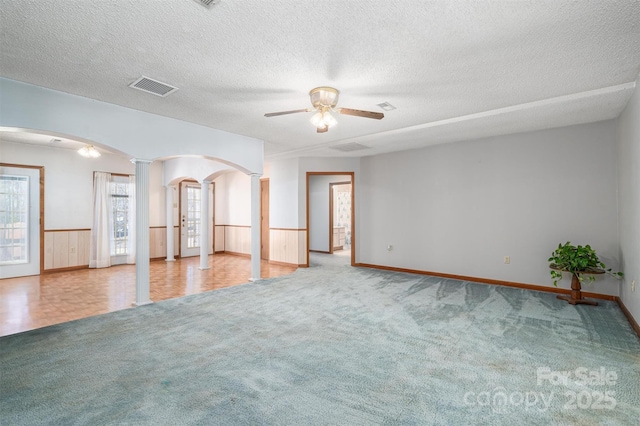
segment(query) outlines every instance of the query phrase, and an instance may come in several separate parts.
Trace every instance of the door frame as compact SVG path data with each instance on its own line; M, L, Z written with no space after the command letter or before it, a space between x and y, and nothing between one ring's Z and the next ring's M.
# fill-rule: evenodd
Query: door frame
M260 191L261 197L260 202L261 218L260 223L261 245L261 251L260 256L262 260L269 260L270 256L270 238L269 215L270 182L269 178L262 178L260 181ZM265 203L266 205L266 222L264 213ZM265 193L265 187L266 189L266 196Z
M0 166L5 167L35 169L39 170L39 251L40 255L39 264L40 275L44 273L44 234L44 217L44 192L45 188L44 173L44 166L27 165L8 163L0 163Z
M334 183L329 183L329 189L330 187L329 194L329 253L333 255L334 249L334 242L333 238L334 234L333 232L334 216L334 202L333 204L334 196L334 186L339 185L343 185L352 184L352 182L336 182Z
M351 195L351 257L350 261L352 266L355 266L356 240L355 213L356 213L355 198L355 172L306 172L306 262L305 267L309 267L310 252L309 248L310 228L310 197L309 193L310 185L310 176L326 175L349 176L351 181L352 188ZM331 233L330 234L330 246L331 244ZM330 219L332 215L330 211Z
M178 242L177 246L178 250L178 255L176 256L178 259L182 258L182 224L181 220L182 208L182 182L191 183L195 183L201 186L201 183L194 179L183 179L177 183L178 193L178 210L177 214L178 218ZM211 212L212 218L211 224L212 228L212 238L211 245L213 250L213 254L215 254L215 236L216 232L215 225L215 210L216 206L215 197L215 182L210 182L210 200L213 204L213 208Z

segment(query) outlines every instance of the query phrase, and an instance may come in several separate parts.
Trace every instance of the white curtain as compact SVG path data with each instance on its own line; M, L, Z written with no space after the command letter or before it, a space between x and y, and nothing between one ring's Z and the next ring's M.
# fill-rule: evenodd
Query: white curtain
M113 231L113 217L111 213L111 196L110 191L111 174L103 172L94 172L93 211L93 220L91 232L89 268L103 268L111 266L111 257L110 242Z
M128 192L129 196L128 211L128 217L127 221L128 225L127 252L127 264L134 264L136 260L136 192L135 175L129 175L129 183Z

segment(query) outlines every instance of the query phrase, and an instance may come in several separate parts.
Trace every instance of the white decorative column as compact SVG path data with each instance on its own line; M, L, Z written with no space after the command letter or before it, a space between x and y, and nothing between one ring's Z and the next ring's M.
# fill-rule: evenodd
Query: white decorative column
M261 221L261 215L260 206L261 202L260 183L260 174L251 174L251 276L250 281L257 281L261 279L260 262L261 264L261 235L260 231Z
M166 188L166 261L171 262L175 261L174 256L174 226L173 224L174 220L173 216L174 210L174 202L173 197L175 186L171 185L167 185Z
M208 257L210 244L209 237L209 195L210 181L204 180L201 183L201 194L200 229L200 265L199 269L204 270L209 269Z
M150 262L149 241L149 169L152 161L139 159L133 159L132 161L135 165L135 177L136 189L135 193L136 209L136 298L135 305L139 306L151 303L150 296L150 277L149 266Z

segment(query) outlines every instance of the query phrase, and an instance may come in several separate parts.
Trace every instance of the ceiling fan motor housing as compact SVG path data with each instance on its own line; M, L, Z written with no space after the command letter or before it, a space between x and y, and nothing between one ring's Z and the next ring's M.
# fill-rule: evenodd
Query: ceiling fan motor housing
M328 107L331 108L335 107L338 102L338 98L339 92L337 89L329 87L319 87L312 89L309 93L312 105L316 108Z

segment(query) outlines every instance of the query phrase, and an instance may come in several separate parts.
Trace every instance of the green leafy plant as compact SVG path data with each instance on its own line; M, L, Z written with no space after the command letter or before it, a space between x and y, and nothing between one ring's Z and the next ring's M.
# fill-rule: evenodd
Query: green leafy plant
M607 269L604 263L600 261L595 251L589 245L581 246L582 245L574 246L568 242L563 245L559 244L557 248L549 259L551 271L550 272L554 284L556 287L558 282L562 277L562 270L576 275L581 283L585 279L581 274L587 274L586 278L587 282L593 282L595 278L588 274L599 273L606 273L618 279L623 276L623 272L611 272L611 268Z

